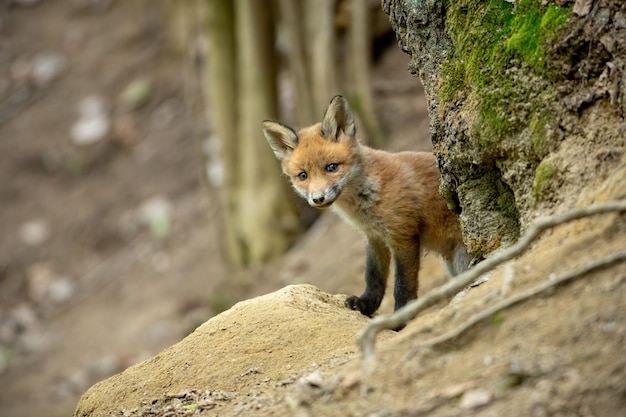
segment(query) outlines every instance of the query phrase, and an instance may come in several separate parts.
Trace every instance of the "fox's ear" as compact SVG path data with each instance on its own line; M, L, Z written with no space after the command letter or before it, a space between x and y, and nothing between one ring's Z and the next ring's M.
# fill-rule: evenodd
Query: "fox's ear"
M353 114L347 101L343 96L337 94L331 101L324 115L322 123L322 136L330 139L334 141L338 140L341 132L351 137L355 135L356 131Z
M278 160L282 160L287 155L293 152L298 142L297 134L290 128L275 121L265 120L263 123L263 133Z

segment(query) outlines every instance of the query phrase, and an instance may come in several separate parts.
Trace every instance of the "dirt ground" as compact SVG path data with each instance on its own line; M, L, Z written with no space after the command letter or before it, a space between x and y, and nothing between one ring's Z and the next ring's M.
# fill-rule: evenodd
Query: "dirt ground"
M267 293L289 284L310 283L331 294L361 292L364 255L362 238L332 214L322 216L300 243L284 257L234 283L226 275L218 253L214 208L202 181L201 141L190 115L180 56L169 47L160 12L149 0L117 2L100 11L102 2L43 0L33 7L11 6L1 11L0 162L0 403L2 414L18 417L35 415L66 416L72 413L81 394L93 384L173 345L222 307L244 297ZM496 272L489 285L480 287L460 307L430 314L398 335L396 344L383 346L384 357L396 365L369 376L366 385L356 380L337 391L289 394L296 405L313 401L313 415L360 415L358 410L377 404L370 415L465 415L477 407L461 408L449 414L438 405L461 401L461 394L474 391L493 402L492 416L519 409L523 415L593 415L599 401L624 406L626 316L626 272L623 266L601 273L593 283L582 280L551 297L533 301L530 308L518 308L479 330L478 334L460 341L472 348L414 352L411 344L457 324L494 299L494 292L501 291L503 269ZM539 250L511 265L517 278L511 289L524 289L554 274L560 274L624 247L624 223L614 219L577 223L545 238ZM428 149L428 118L421 88L406 70L407 58L393 44L375 67L373 83L381 118L390 133L390 149ZM77 146L70 136L83 98L97 96L109 111L114 132L94 144ZM34 63L43 54L62 55L63 69L43 85L31 76ZM437 258L426 256L422 272L421 293L446 281ZM149 80L149 93L140 105L124 109L125 90L138 81ZM358 372L358 364L348 362L321 369L324 382L339 372L348 377ZM623 168L608 196L625 198ZM275 406L285 396L285 391L268 390L261 394ZM165 225L146 214L156 210L168 213ZM386 297L381 311L390 311L391 297ZM416 393L425 393L418 408Z

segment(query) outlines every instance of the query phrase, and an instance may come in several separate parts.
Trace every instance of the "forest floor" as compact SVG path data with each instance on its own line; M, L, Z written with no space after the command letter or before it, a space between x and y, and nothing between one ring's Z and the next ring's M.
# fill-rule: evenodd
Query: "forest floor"
M72 413L80 396L89 386L176 343L219 310L240 299L266 293L292 283L310 283L329 293L360 293L363 287L364 239L332 214L324 214L300 243L284 257L231 283L219 255L214 205L203 182L201 142L190 114L189 93L184 84L183 59L170 48L160 12L150 1L114 2L105 11L94 10L84 2L40 1L36 6L4 8L0 17L0 60L5 81L0 82L0 369L0 407L2 414L17 417L36 415L66 416ZM453 389L471 391L480 378L492 378L494 387L519 361L530 383L523 389L536 390L539 405L541 391L566 391L572 395L585 394L578 359L619 379L624 375L625 300L626 273L623 268L593 284L581 282L571 287L559 301L539 300L516 321L507 319L498 336L502 346L488 338L462 354L463 363L450 378L438 378L436 372L422 376L430 386L431 400L458 398L448 392L450 380L475 381ZM378 111L389 133L391 150L429 150L428 117L422 89L405 69L409 58L392 45L375 66L373 80ZM576 267L624 245L618 230L599 237L571 229L550 238L551 249L533 256L535 278L565 269L558 257L577 252ZM73 144L71 130L78 118L78 105L90 96L102 102L114 131L93 144ZM437 258L427 255L422 270L421 294L446 280ZM537 408L537 415L590 415L590 404L571 402ZM549 326L569 318L577 319L588 340L572 339L573 329ZM148 83L148 93L137 105L127 105L125 90ZM532 353L524 350L524 332L536 329L542 348ZM610 379L596 382L606 388L597 397L611 393L626 401L616 382ZM33 69L42 62L62 68L49 80ZM478 292L469 310L478 310L492 295L488 288ZM453 360L454 352L444 353L424 359L438 365ZM400 343L408 343L409 336L429 332L427 319L419 329L401 335ZM380 381L389 376L389 384L409 384L399 376L377 375ZM154 212L165 214L168 224L155 223ZM407 401L411 398L374 398L382 402ZM621 358L609 340L621 340ZM391 297L386 297L381 311L390 311ZM402 361L402 354L389 352L389 360ZM515 403L517 409L532 410L534 405ZM558 345L572 346L566 358ZM508 345L520 355L508 359ZM522 259L514 269L527 271ZM365 400L356 396L353 405Z

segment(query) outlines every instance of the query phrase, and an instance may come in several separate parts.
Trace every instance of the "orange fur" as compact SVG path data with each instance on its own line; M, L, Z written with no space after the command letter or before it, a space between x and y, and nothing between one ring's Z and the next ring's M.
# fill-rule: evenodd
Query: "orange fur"
M331 101L322 122L296 132L280 123L268 121L264 122L264 134L281 163L283 171L291 180L294 189L314 207L323 208L330 207L366 235L368 242L368 255L366 271L367 289L361 297L349 297L346 303L348 307L359 310L369 316L377 309L383 296L390 260L394 260L396 271L396 309L417 297L418 275L420 255L423 248L440 253L456 274L467 268L468 260L457 218L448 208L438 191L440 176L433 153L419 152L391 153L370 148L359 143L355 137L354 121L348 103L339 95Z

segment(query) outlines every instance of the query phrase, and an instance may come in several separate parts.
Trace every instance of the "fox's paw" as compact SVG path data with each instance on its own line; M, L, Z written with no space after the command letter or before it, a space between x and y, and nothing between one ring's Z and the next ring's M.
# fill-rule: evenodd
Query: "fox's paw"
M357 296L348 296L345 302L345 306L352 310L359 311L364 315L370 317L374 313L375 309L365 300Z

